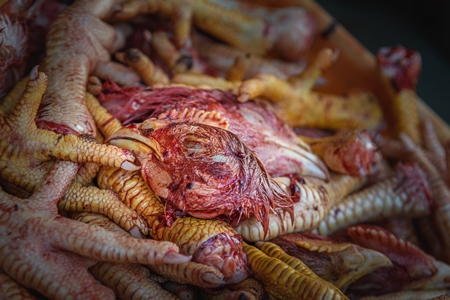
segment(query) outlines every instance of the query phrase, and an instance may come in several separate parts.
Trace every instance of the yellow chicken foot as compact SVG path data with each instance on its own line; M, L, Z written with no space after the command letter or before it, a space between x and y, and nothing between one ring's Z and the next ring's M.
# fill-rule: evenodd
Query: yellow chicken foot
M276 251L277 247L285 251L288 257L293 257L301 261L310 268L312 272L343 290L358 279L380 268L385 267L392 266L391 260L379 252L346 242L341 242L313 234L305 232L303 233L295 233L280 236L270 241L272 245L278 245L270 248L266 246L271 251L270 253L264 250L268 255L276 257L273 253Z
M255 18L246 16L236 11L225 9L211 2L202 0L197 0L186 2L181 0L161 1L150 0L146 1L135 0L126 2L114 16L114 18L123 20L131 18L139 14L148 14L157 13L167 17L171 17L174 23L175 31L175 43L178 48L191 46L192 42L189 35L192 22L197 27L238 48L243 49L252 53L263 54L267 52L273 45L274 31L270 29L269 24L260 18ZM180 15L184 17L179 18Z
M8 114L12 112L17 105L22 96L22 95L29 80L29 76L26 76L16 84L13 88L0 102L0 109L4 114Z
M423 170L416 165L411 164L409 165L398 164L396 168L395 174L366 188L352 194L344 198L342 202L332 207L325 219L321 221L319 225L313 232L323 235L329 235L338 230L361 222L376 221L384 218L399 217L422 217L430 214L431 198L431 193L430 184Z
M243 79L248 79L253 77L260 73L266 73L274 75L279 78L285 80L292 76L300 74L305 68L305 62L289 63L283 60L279 60L274 58L264 57L254 54L250 54L242 50L226 45L222 43L214 42L208 38L194 31L193 38L194 45L200 56L207 60L208 65L218 71L220 76L218 77L224 77L229 80L233 80L232 78L228 78L226 75L232 67L237 57L244 57L247 65Z
M118 298L123 299L178 299L164 290L163 290L160 285L150 278L150 271L145 266L138 264L112 263L104 262L99 262L88 269L95 278L113 290ZM76 220L104 228L110 231L129 237L129 234L105 216L92 213L75 213L70 216Z
M289 255L280 247L272 242L256 242L254 245L267 255L271 257L276 258L282 261L300 273L313 278L319 278L319 276L310 269L303 261L298 258L294 256Z
M166 32L160 31L156 31L158 32L151 33L150 40L152 47L156 53L170 70L174 74L189 72L199 73L201 70L198 62L194 60L190 55L182 54L182 50L180 52L170 40Z
M76 182L83 186L86 186L90 184L96 176L98 172L100 169L101 165L93 163L84 163L80 168L75 179L75 183Z
M266 234L262 226L254 217L243 221L239 226L234 229L248 242L253 242L271 239L283 234L314 229L327 215L330 208L341 199L348 194L362 187L366 181L366 177L354 177L347 175L340 175L332 173L329 183L313 178L305 178L305 182L291 182L291 180L284 178L279 178L277 181L283 186L287 187L292 185L294 189L294 193L299 197L299 201L294 204L293 220L289 214L285 213L281 218L272 214L269 215L269 228Z
M216 288L222 286L226 283L223 279L223 274L217 269L201 263L192 262L178 264L176 265L172 264L160 265L153 265L148 267L154 272L167 280L183 284L191 284L195 286L206 288Z
M446 157L445 148L441 143L437 135L437 133L431 121L432 120L427 119L422 121L422 131L423 145L425 149L427 149L435 155L439 160L444 161Z
M118 299L158 299L177 300L179 298L163 289L159 284L149 279L150 271L144 266L136 264L125 264L103 263L98 263L89 269L94 276L96 278L105 285L114 290Z
M111 191L107 190L102 190L96 187L84 187L77 183L72 183L68 190L58 203L58 209L68 212L92 212L101 214L106 216L112 220L122 228L137 238L141 237L141 232L145 237L148 233L148 226L144 219L135 211L131 209L121 202L117 195Z
M14 110L7 115L0 112L0 126L2 130L0 134L0 141L1 153L0 164L1 176L5 181L22 189L29 193L33 191L35 186L41 181L48 169L43 163L54 159L67 160L79 163L91 162L127 168L131 170L140 168L133 164L135 159L131 152L116 147L97 144L88 138L71 134L58 134L48 130L38 129L34 121L41 98L45 91L47 78L44 73L38 73L36 67L32 71L23 93Z
M249 65L249 63L250 55L244 55L240 56L237 56L233 64L228 70L225 78L230 81L242 81Z
M230 91L236 94L238 89L240 85L240 81L229 81L224 79L220 77L213 77L208 75L192 73L178 73L171 79L171 83L179 84L207 89L219 89L225 91Z
M124 53L117 53L116 58L120 61L126 64L135 70L141 77L143 82L150 87L157 83L166 84L170 81L168 77L161 68L156 66L147 56L138 49L133 48L128 50Z
M239 88L239 98L242 102L259 97L263 97L274 102L274 106L278 116L291 126L312 127L326 129L355 128L373 128L379 126L382 120L382 114L381 109L375 98L371 93L359 90L351 91L345 95L319 93L312 90L315 81L323 70L331 63L333 52L329 49L325 49L317 55L316 61L299 76L290 78L287 82L272 75L261 73L253 78L244 81Z
M42 180L51 165L44 165L45 161L53 158L62 159L72 159L76 162L90 161L101 162L109 155L113 155L109 161L113 163L117 159L122 160L120 156L130 160L134 157L130 154L118 148L114 149L109 146L99 145L73 135L65 136L37 128L33 121L38 105L46 84L46 76L34 69L31 75L20 82L6 98L5 104L9 106L15 105L14 112L10 107L8 116L2 115L2 124L9 124L0 135L9 135L9 139L16 139L18 142L8 142L0 163L3 169L2 175L5 181L20 188L24 188L26 192L31 193ZM75 183L70 187L60 203L60 207L66 206L67 211L92 209L108 213L111 218L115 217L128 230L133 230L135 235L139 236L139 228L145 235L148 230L146 224L135 212L128 209L109 192L102 192L95 188L84 188ZM90 183L99 169L99 165L92 163L85 163L76 176L76 180L84 184ZM87 160L82 153L84 147L92 147L97 158L91 159L91 154L87 153ZM117 214L113 216L117 205L121 206L125 214L120 218ZM98 198L102 193L109 196L108 200L116 200L116 202L106 201ZM9 132L8 128L12 128L15 133ZM3 137L3 143L9 140ZM74 203L77 198L79 203ZM11 191L10 185L7 190Z
M22 285L34 289L48 298L78 297L86 299L96 297L103 299L113 299L114 295L109 289L97 283L93 277L87 273L87 268L97 261L125 263L158 264L171 264L182 263L190 260L190 256L183 255L178 253L178 248L174 243L129 238L108 231L104 229L62 217L58 215L56 203L62 196L75 176L77 169L71 168L72 162L61 162L52 168L49 175L40 188L28 199L20 199L0 191L0 226L6 230L0 231L0 265L2 270Z
M421 128L421 135L423 147L422 149L427 158L439 171L444 181L448 184L450 181L450 156L447 152L447 145L443 145L439 139L436 131L430 119L426 119L422 121Z
M244 243L244 249L249 258L249 262L256 279L260 280L264 285L267 293L274 299L348 299L339 289L330 283L315 276L309 276L298 271L282 261L276 258L267 255L257 248Z

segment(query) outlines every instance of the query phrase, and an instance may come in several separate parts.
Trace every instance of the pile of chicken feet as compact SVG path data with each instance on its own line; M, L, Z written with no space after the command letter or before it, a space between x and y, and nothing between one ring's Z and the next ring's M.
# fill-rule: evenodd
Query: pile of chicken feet
M450 203L449 148L439 140L430 121L419 117L415 89L420 71L420 54L401 46L381 48L376 58L397 120L387 129L383 109L373 92L356 89L343 94L319 92L315 87L326 82L323 75L339 57L338 50L325 48L313 55L309 50L317 34L330 35L335 25L326 32L318 33L313 15L308 11L312 1L298 0L292 8L277 7L273 1L139 0L73 1L0 1L0 69L0 156L0 294L9 299L446 299L450 287L449 222L447 207Z

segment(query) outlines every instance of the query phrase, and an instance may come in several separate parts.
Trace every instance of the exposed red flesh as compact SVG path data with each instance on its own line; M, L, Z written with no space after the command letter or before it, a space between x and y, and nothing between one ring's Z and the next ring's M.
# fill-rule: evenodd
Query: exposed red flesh
M384 75L390 80L397 91L405 90L415 90L417 85L421 69L421 57L418 52L399 45L392 47L384 47L379 50L376 55L376 59L379 67Z
M241 220L253 216L262 223L267 231L269 212L278 207L292 213L293 202L290 196L275 183L272 178L268 175L259 159L231 132L220 128L197 123L181 122L176 121L160 129L149 131L141 130L141 134L158 142L162 158L152 155L141 160L142 166L142 176L149 186L157 195L166 199L167 211L178 210L198 218L219 218L237 226ZM134 129L136 125L131 125L127 129Z
M38 128L49 130L59 134L64 134L62 135L69 134L73 134L78 136L80 134L79 133L68 126L63 125L48 121L47 121L41 120L43 121L36 121Z
M193 261L215 267L224 274L224 281L228 284L237 283L248 277L249 277L251 271L248 266L247 261L247 257L242 248L242 239L240 235L230 236L227 234L223 233L215 236L204 242L198 250L193 254Z
M217 90L207 90L176 87L159 89L148 89L141 87L127 87L121 88L111 81L106 81L103 86L103 90L99 97L100 102L114 115L125 124L133 122L141 122L150 117L155 117L172 109L180 111L186 108L195 108L201 110L218 112L229 121L228 130L236 134L260 159L271 176L278 176L299 173L302 169L302 161L293 159L284 150L281 146L275 144L274 141L289 146L291 151L297 149L295 132L277 117L266 104L253 102L239 103L236 97L230 93Z

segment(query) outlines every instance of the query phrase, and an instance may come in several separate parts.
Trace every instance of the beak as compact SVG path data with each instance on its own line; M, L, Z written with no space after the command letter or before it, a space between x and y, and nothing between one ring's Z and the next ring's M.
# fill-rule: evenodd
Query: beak
M127 149L133 152L134 155L140 159L147 158L151 155L155 155L158 160L162 161L163 157L160 145L154 138L150 137L143 136L136 125L131 125L122 128L114 133L107 141L111 144L121 148Z
M358 250L358 254L349 255L343 260L348 260L348 264L352 265L351 259L352 255L356 260L353 267L353 271L339 278L335 283L335 285L344 290L352 283L358 279L380 268L385 267L392 267L393 265L391 261L388 257L381 253L377 251L370 249L362 248Z

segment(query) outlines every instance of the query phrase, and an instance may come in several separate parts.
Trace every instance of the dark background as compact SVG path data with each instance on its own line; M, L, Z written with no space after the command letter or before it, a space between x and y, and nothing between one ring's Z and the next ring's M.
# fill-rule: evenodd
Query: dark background
M317 2L362 43L371 53L376 53L379 48L385 46L393 46L399 44L413 49L419 52L422 58L422 70L417 90L418 95L443 119L450 125L450 0L437 0L425 1L413 0L409 1L405 0L388 1L380 0L376 1L368 0L363 1L351 0L317 0Z

